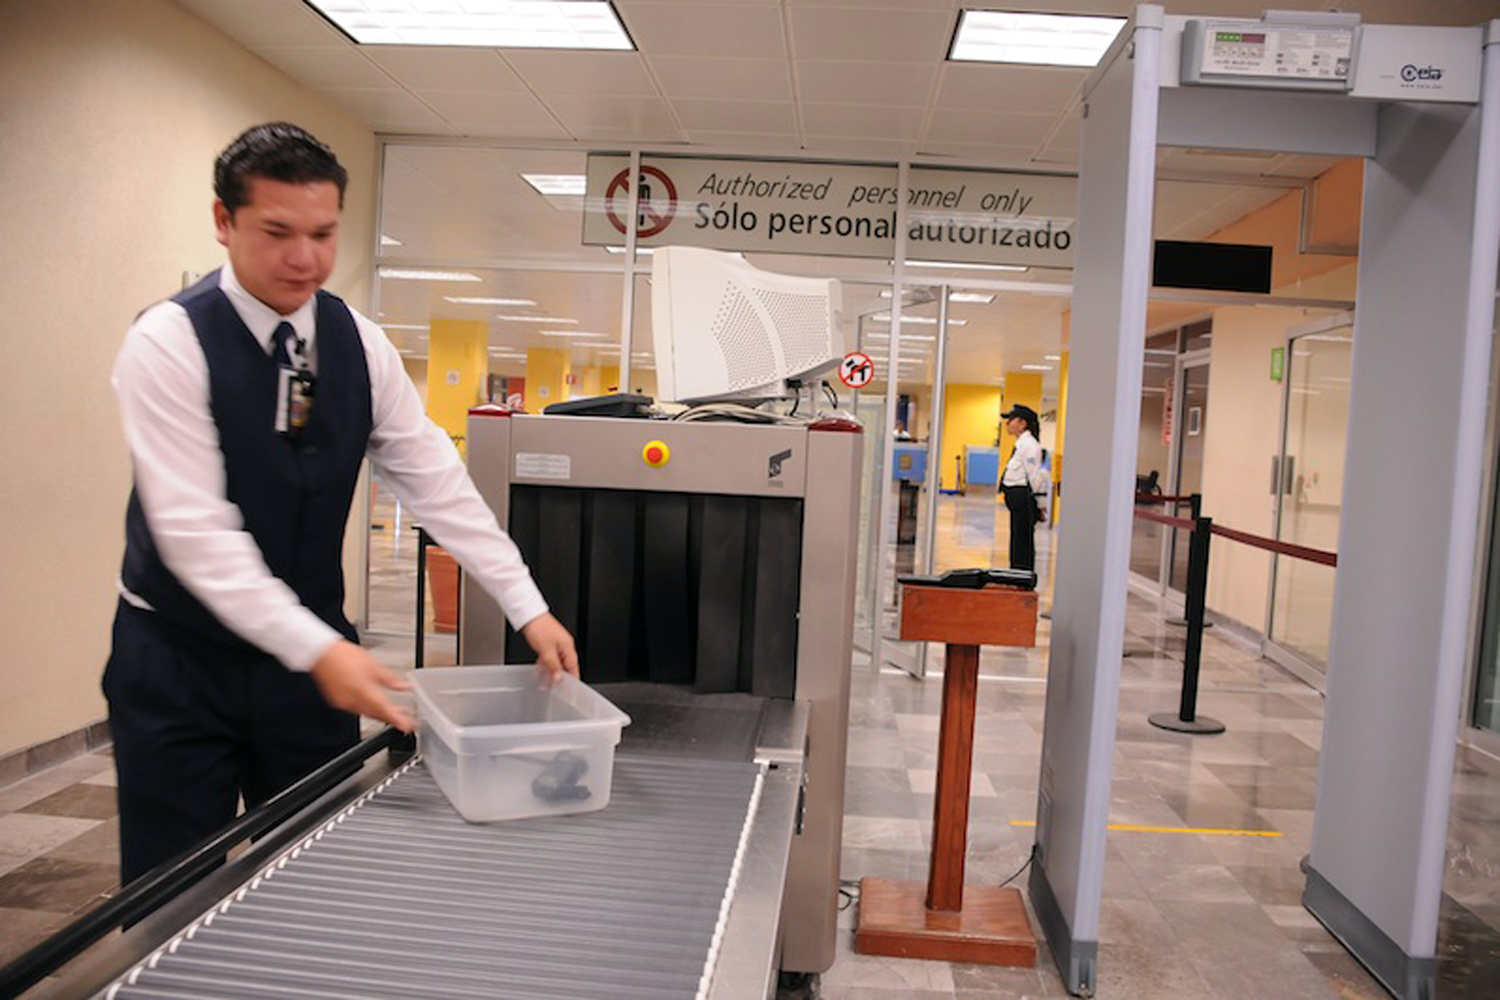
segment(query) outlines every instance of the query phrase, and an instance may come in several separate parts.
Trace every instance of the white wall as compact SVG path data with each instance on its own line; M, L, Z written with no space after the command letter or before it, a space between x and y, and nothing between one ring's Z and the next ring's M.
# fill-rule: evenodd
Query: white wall
M351 173L338 268L329 287L360 307L369 288L375 196L375 136L350 116L304 89L193 15L165 0L48 0L4 4L0 43L0 208L6 235L0 242L0 335L5 361L0 368L0 559L5 581L0 607L0 755L63 734L104 717L98 681L107 654L130 476L108 376L121 338L138 310L177 291L184 270L208 271L223 260L211 226L212 159L243 127L280 117L301 123L334 147Z

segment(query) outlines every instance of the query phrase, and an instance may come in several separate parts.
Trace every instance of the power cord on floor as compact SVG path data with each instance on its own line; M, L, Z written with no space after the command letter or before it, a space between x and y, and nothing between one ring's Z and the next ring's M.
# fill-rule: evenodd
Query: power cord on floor
M842 912L854 903L859 897L859 880L841 879L839 885L839 893L840 901L837 909Z
M1028 855L1026 860L1018 870L1005 880L999 883L1001 887L1008 885L1016 879L1030 867L1035 856L1034 851Z

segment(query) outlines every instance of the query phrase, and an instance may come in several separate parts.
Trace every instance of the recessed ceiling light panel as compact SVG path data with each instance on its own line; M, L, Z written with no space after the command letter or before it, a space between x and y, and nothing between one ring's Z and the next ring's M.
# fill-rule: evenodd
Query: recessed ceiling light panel
M304 0L311 7L359 44L606 50L631 51L635 48L612 6L605 0L396 0Z
M428 269L410 269L387 267L380 267L377 272L382 279L439 281L456 282L478 282L482 280L479 276L468 272L462 272Z
M545 196L582 196L586 194L586 176L582 174L534 174L522 173L522 178L539 193Z
M532 306L536 305L535 301L526 299L476 296L444 296L445 301L456 304L471 305L520 306Z
M1112 17L981 10L963 10L948 57L950 61L963 61L1082 67L1094 67L1108 49L1127 19Z

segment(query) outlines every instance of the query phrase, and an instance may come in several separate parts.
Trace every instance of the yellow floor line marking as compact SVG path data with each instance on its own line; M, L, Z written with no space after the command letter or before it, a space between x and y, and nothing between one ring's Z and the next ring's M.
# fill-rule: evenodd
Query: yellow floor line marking
M1204 828L1191 828L1121 824L1109 824L1106 829L1113 831L1162 833L1193 834L1215 836L1244 837L1282 837L1282 833L1278 831ZM1029 827L1035 826L1034 821L1012 820L1009 825Z

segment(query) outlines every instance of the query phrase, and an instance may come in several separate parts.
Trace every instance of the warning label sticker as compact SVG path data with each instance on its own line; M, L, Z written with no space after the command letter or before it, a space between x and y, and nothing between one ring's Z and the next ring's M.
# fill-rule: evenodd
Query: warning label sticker
M571 456L567 454L518 452L515 457L515 478L557 480L571 480Z

